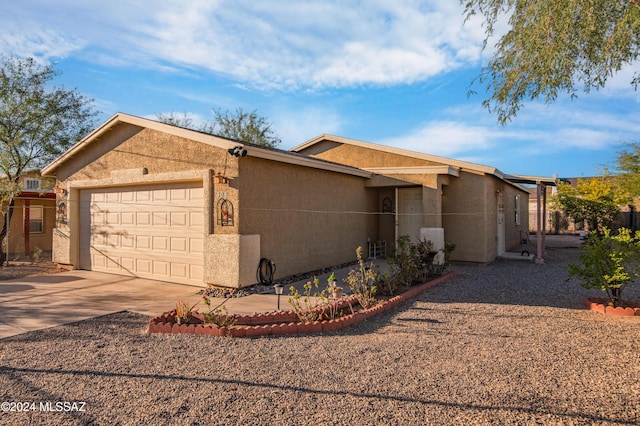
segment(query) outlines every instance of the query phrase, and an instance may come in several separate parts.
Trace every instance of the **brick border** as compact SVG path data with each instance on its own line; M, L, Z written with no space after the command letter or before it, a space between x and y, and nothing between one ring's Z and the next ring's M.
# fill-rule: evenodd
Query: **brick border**
M587 309L604 314L623 316L640 316L640 305L629 302L625 302L630 307L613 307L607 305L609 299L603 298L587 297L583 299L583 306Z
M285 311L234 316L235 324L229 327L220 327L209 324L185 324L179 325L175 323L175 311L170 311L151 319L146 333L192 334L207 335L219 337L248 337L324 333L340 330L359 323L396 307L400 304L415 297L427 289L435 286L454 276L456 272L448 272L432 280L417 286L413 286L403 293L385 300L371 308L361 310L356 313L331 320L316 321L308 323L300 323L294 311ZM356 298L352 296L350 300L345 300L340 306L346 306ZM201 318L201 314L196 313L194 316Z

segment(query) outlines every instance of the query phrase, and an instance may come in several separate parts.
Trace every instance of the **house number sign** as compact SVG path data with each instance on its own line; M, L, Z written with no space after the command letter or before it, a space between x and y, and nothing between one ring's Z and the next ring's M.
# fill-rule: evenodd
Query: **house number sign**
M224 199L228 198L228 193L223 191L217 191L216 194L216 199Z

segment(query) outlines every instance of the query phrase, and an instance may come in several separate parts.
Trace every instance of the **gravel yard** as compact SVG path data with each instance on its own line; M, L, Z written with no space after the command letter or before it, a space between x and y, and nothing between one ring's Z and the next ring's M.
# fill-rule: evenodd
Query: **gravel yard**
M501 260L485 266L452 265L458 275L392 311L346 330L327 335L245 339L216 338L193 335L148 335L144 333L149 317L125 312L0 340L0 387L3 401L37 402L36 410L25 413L0 412L0 424L241 425L471 424L640 424L640 318L610 317L581 309L581 298L587 295L602 295L581 289L576 283L566 281L565 263L577 258L578 249L550 248L546 265ZM86 402L82 411L41 412L39 402ZM638 288L625 290L628 299L640 300Z

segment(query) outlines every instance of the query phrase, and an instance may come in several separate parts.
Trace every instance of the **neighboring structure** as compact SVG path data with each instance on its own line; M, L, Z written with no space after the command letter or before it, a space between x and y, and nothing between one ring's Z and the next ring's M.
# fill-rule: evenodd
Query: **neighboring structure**
M390 253L393 242L402 234L418 237L424 228L444 228L445 239L455 244L454 260L489 263L499 254L520 244L521 232L528 230L527 190L494 168L324 135L287 152L231 140L118 113L44 169L43 174L58 178L59 203L63 206L54 235L54 261L75 267L198 285L211 284L238 288L256 283L256 270L263 257L277 263L276 278L353 261L356 246L370 247L375 255Z
M568 216L563 211L547 208L544 222L545 228L549 234L587 234L590 230L586 221L580 222L576 222ZM637 204L630 204L620 207L620 216L614 225L614 229L625 227L634 231L640 229L640 215L636 214L639 206ZM536 207L537 200L535 191L532 191L529 196L529 215L530 213L529 228L530 232L535 232L536 228L535 223L535 211L531 210ZM596 177L583 177L579 178L562 178L561 181L576 186L579 180L586 179L584 180L593 179ZM548 187L546 190L546 199L548 200L557 194L557 187Z
M20 183L22 190L14 197L15 201L7 234L3 243L9 260L20 259L18 260L31 259L36 252L41 259L50 257L52 246L52 235L55 223L56 196L54 192L52 182L48 179L43 179L37 171L32 171L20 176ZM2 221L7 220L9 207L6 203L0 207L2 214Z

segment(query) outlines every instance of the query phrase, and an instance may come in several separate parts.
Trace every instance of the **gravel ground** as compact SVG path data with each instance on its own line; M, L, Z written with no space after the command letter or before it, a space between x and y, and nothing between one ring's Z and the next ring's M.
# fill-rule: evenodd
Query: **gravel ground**
M23 262L11 261L8 266L0 266L0 281L15 279L32 276L62 272L67 270L50 261L34 262Z
M640 424L640 318L611 317L583 310L580 303L584 295L601 295L583 290L575 283L566 282L565 264L577 256L577 249L550 249L546 265L501 260L485 266L453 265L458 275L390 312L346 330L327 335L245 339L217 338L192 335L144 335L148 317L125 312L0 340L0 391L2 401L37 402L36 410L26 413L0 412L0 424L242 425L467 424ZM87 402L82 411L40 412L39 402ZM627 290L627 298L640 300L640 291Z

